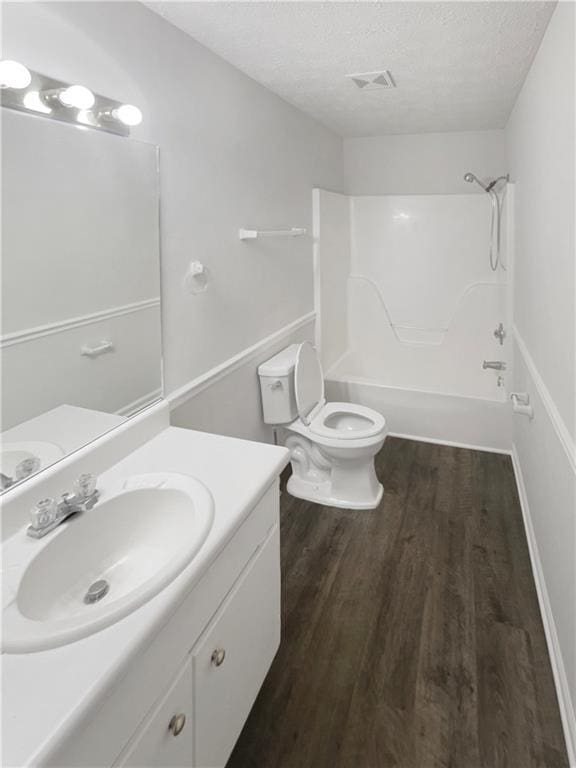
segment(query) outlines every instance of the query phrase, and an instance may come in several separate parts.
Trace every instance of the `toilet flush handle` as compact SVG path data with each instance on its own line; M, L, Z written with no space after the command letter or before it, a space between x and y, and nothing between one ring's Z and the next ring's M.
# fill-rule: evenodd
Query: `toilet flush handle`
M276 380L270 384L270 389L274 391L275 390L283 389L282 388L282 383L280 380Z

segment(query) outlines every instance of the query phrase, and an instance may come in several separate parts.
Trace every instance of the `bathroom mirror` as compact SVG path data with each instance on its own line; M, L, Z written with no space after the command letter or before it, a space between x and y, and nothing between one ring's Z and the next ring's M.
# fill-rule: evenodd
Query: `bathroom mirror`
M161 330L160 325L158 148L151 144L2 108L2 328L0 342L2 373L0 478L3 491L118 425L161 396Z

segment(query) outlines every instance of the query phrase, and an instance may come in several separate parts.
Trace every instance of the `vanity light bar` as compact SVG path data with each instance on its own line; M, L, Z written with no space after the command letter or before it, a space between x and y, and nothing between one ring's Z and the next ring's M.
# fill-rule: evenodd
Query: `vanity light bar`
M89 127L124 136L130 136L130 128L139 124L142 120L142 112L136 106L122 103L94 93L83 85L66 83L46 76L28 69L17 61L0 61L0 103L5 107L78 125Z

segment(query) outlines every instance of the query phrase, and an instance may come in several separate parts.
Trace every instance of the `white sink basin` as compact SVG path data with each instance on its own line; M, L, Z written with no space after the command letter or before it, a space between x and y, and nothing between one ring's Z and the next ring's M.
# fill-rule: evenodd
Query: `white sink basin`
M3 611L3 650L12 653L30 652L64 645L91 634L121 619L160 592L191 562L202 546L212 526L214 511L212 496L204 485L190 477L172 474L150 474L127 479L117 493L103 496L93 509L70 518L61 528L44 539L25 542L30 558L13 585L13 593ZM85 602L86 593L94 582L107 582L101 591L106 593L94 603Z

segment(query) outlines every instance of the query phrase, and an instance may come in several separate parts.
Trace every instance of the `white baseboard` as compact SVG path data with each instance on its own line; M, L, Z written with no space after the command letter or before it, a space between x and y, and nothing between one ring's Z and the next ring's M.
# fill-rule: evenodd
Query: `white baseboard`
M498 454L511 455L511 450L507 449L467 443L447 440L438 439L421 436L393 432L389 432L387 436L400 438L418 442L441 445L451 447L462 448L470 450L479 451Z
M532 523L526 489L516 447L513 443L512 452L512 459L520 500L525 530L526 534L542 620L545 632L565 738L570 768L576 768L576 721L566 674L548 594L538 550L537 543Z

